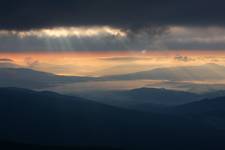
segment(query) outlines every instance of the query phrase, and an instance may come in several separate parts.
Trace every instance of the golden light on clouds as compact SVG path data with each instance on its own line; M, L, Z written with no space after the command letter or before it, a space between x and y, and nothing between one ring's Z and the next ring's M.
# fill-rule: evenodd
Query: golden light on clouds
M148 70L160 67L182 66L199 65L210 63L214 63L218 64L225 65L225 52L219 51L162 51L164 52L156 51L148 51L146 49L144 54L142 51L122 51L94 52L58 52L30 53L26 52L20 53L0 53L0 58L5 58L13 60L13 63L25 67L31 68L37 70L63 75L70 75L93 76L97 76L117 74L122 74L135 72L139 71Z
M46 37L58 38L63 37L74 37L72 36L81 37L89 37L103 35L109 35L113 36L124 37L126 36L126 32L125 32L120 29L107 26L94 26L90 27L64 27L46 28L33 30L23 31L12 31L0 30L0 35L16 35L22 38L35 36L36 37L41 37L39 38Z

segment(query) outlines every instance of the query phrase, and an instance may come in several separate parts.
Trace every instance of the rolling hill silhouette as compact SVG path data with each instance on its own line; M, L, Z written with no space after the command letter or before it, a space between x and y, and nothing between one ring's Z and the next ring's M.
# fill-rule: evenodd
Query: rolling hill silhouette
M15 142L5 141L0 141L0 149L9 150L19 149L26 150L119 150L121 149L109 147L97 146L83 146L73 145L69 146L57 145L47 145L31 144L19 143Z
M22 67L18 65L11 62L3 62L5 61L1 62L0 60L0 68L18 68Z
M205 123L217 128L225 130L225 97L217 97L219 98L206 99L200 100L202 101L193 102L191 103L178 106L172 109L171 108L172 113L179 115L183 115L198 119L204 121Z
M92 100L110 105L126 108L139 110L144 111L149 111L158 112L162 109L167 108L165 107L180 105L188 103L195 101L201 100L202 96L202 95L187 92L171 90L164 89L150 88L137 88L139 89L125 90L117 91L99 92L95 92L86 94L81 94L81 97L87 98Z
M204 99L200 101L190 103L182 105L176 107L177 112L178 110L184 113L185 114L201 114L208 113L216 111L225 112L225 97L217 97L219 98L209 99Z
M225 147L223 140L225 136L224 132L207 126L195 120L180 117L150 113L145 113L127 109L123 109L98 103L77 97L66 96L51 92L37 92L24 89L12 88L0 88L0 121L1 119L0 130L1 133L0 138L6 140L36 144L61 144L65 145L69 144L110 146L131 149L143 149L156 148L158 149L173 148L191 149Z
M89 77L69 76L62 76L56 75L49 73L39 71L31 70L33 69L19 68L0 68L0 87L14 87L29 88L34 89L41 88L45 88L57 85L62 84L80 81L85 81L93 79L94 78Z
M216 91L199 94L182 91L171 90L167 89L157 88L152 88L142 87L144 88L139 88L130 90L110 91L83 93L80 94L81 97L87 98L92 100L110 105L126 108L139 110L143 111L147 111L160 112L168 107L178 106L181 105L188 104L192 102L196 102L207 98L212 99L225 96L225 91Z
M225 73L225 67L221 65L213 64L204 64L206 65L197 66L177 67L163 68L159 68L147 71L144 71L133 73L123 75L119 75L104 77L105 80L134 80L141 79L158 80L162 80L179 81L198 80L218 80L223 79L224 81L225 77L224 75Z

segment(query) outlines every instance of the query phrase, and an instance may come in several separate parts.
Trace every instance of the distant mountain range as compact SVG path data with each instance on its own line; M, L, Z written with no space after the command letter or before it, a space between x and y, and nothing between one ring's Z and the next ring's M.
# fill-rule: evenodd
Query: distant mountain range
M61 84L72 83L70 82L84 81L93 80L93 78L89 77L69 76L62 76L56 75L49 73L37 71L31 69L21 68L0 68L0 87L13 87L30 88L32 89L45 88L58 85Z
M157 80L161 80L180 81L184 81L195 80L193 81L200 80L224 80L225 78L225 66L214 64L204 64L206 65L197 66L177 67L163 68L159 68L147 71L144 71L133 73L123 75L119 75L111 76L104 77L105 80L135 80L142 79Z
M114 106L145 111L160 111L163 109L168 107L181 105L202 100L202 99L209 98L213 99L213 98L225 96L225 91L219 91L211 92L200 94L191 93L182 91L178 91L165 89L149 88L136 88L138 89L127 90L99 92L92 92L88 93L80 94L81 97L83 97L99 102Z
M176 111L180 113L180 114L184 114L195 115L211 113L211 114L216 112L223 113L225 116L225 96L223 97L219 97L211 99L204 99L200 101L190 103L182 105L175 107Z
M164 89L148 88L140 88L136 89L123 91L115 92L114 95L121 96L121 99L128 100L132 100L137 102L138 103L142 102L143 103L151 103L161 105L167 105L167 106L184 104L187 103L198 100L200 98L198 94L191 93L187 92L171 90Z
M20 68L22 67L18 65L10 62L0 62L0 68Z
M123 75L108 76L104 77L97 77L99 78L91 77L69 76L64 76L56 75L49 73L43 72L25 68L18 68L18 66L11 66L6 63L4 67L0 67L0 87L17 87L35 89L52 87L57 85L61 85L69 83L85 81L102 81L125 80L144 80L142 79L151 80L159 80L182 81L187 81L191 80L198 81L225 80L225 67L220 65L212 64L208 64L200 66L186 67L162 68L154 69L149 71L145 71L134 73L127 74Z
M189 119L185 117L178 117L171 115L165 115L147 112L149 113L140 112L133 110L119 108L98 103L77 97L67 96L49 92L37 92L25 89L11 88L0 88L0 118L1 122L0 127L0 139L19 142L37 144L60 144L66 145L70 144L87 145L94 145L119 147L123 149L197 149L208 149L225 147L224 139L225 137L225 131L216 129L195 119Z
M191 102L200 100L202 98L201 95L196 94L187 92L178 91L162 89L150 88L139 88L139 89L115 91L100 92L96 92L80 94L81 97L83 97L102 103L114 106L125 108L133 109L141 111L156 112L160 112L169 106L174 106L189 103ZM225 96L225 91L224 94Z

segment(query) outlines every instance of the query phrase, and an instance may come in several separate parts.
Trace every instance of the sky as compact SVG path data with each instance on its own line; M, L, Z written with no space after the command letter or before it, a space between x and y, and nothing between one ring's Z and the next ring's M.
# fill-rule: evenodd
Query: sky
M66 75L82 75L99 76L111 74L119 74L151 69L158 67L188 65L200 65L206 63L216 63L224 65L225 57L225 12L224 8L225 2L221 0L190 0L188 1L176 0L165 1L161 0L123 0L119 1L111 0L69 0L65 1L57 0L50 0L46 1L40 0L23 0L19 1L13 0L2 0L0 8L0 63L12 63L16 65L49 72Z

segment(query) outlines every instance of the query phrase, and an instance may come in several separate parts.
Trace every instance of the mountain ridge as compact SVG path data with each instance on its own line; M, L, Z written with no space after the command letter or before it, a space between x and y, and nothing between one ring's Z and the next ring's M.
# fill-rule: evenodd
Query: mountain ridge
M35 89L51 87L61 84L69 83L73 82L93 80L95 78L91 77L69 76L65 76L57 75L51 73L41 72L43 71L38 71L26 68L0 68L0 87L15 87L26 88Z
M158 147L160 149L171 148L187 146L188 148L196 146L196 141L198 141L197 147L211 147L217 145L223 146L223 143L219 140L225 136L222 132L217 131L212 128L205 127L199 122L192 122L192 120L151 113L146 113L109 106L93 102L77 97L66 96L58 94L51 94L43 92L37 92L25 89L11 88L0 88L0 117L1 121L0 128L1 133L0 138L2 139L35 144L62 144L103 145L113 146L130 149L146 149ZM212 139L219 139L217 140L210 144ZM206 133L209 135L204 135Z
M140 79L159 80L168 80L172 81L181 80L212 80L225 79L225 75L224 77L225 71L225 66L214 64L203 64L205 65L196 66L192 66L174 67L158 68L150 70L120 75L108 76L103 77L104 79L109 80L131 80ZM204 72L207 72L207 74L204 74Z

